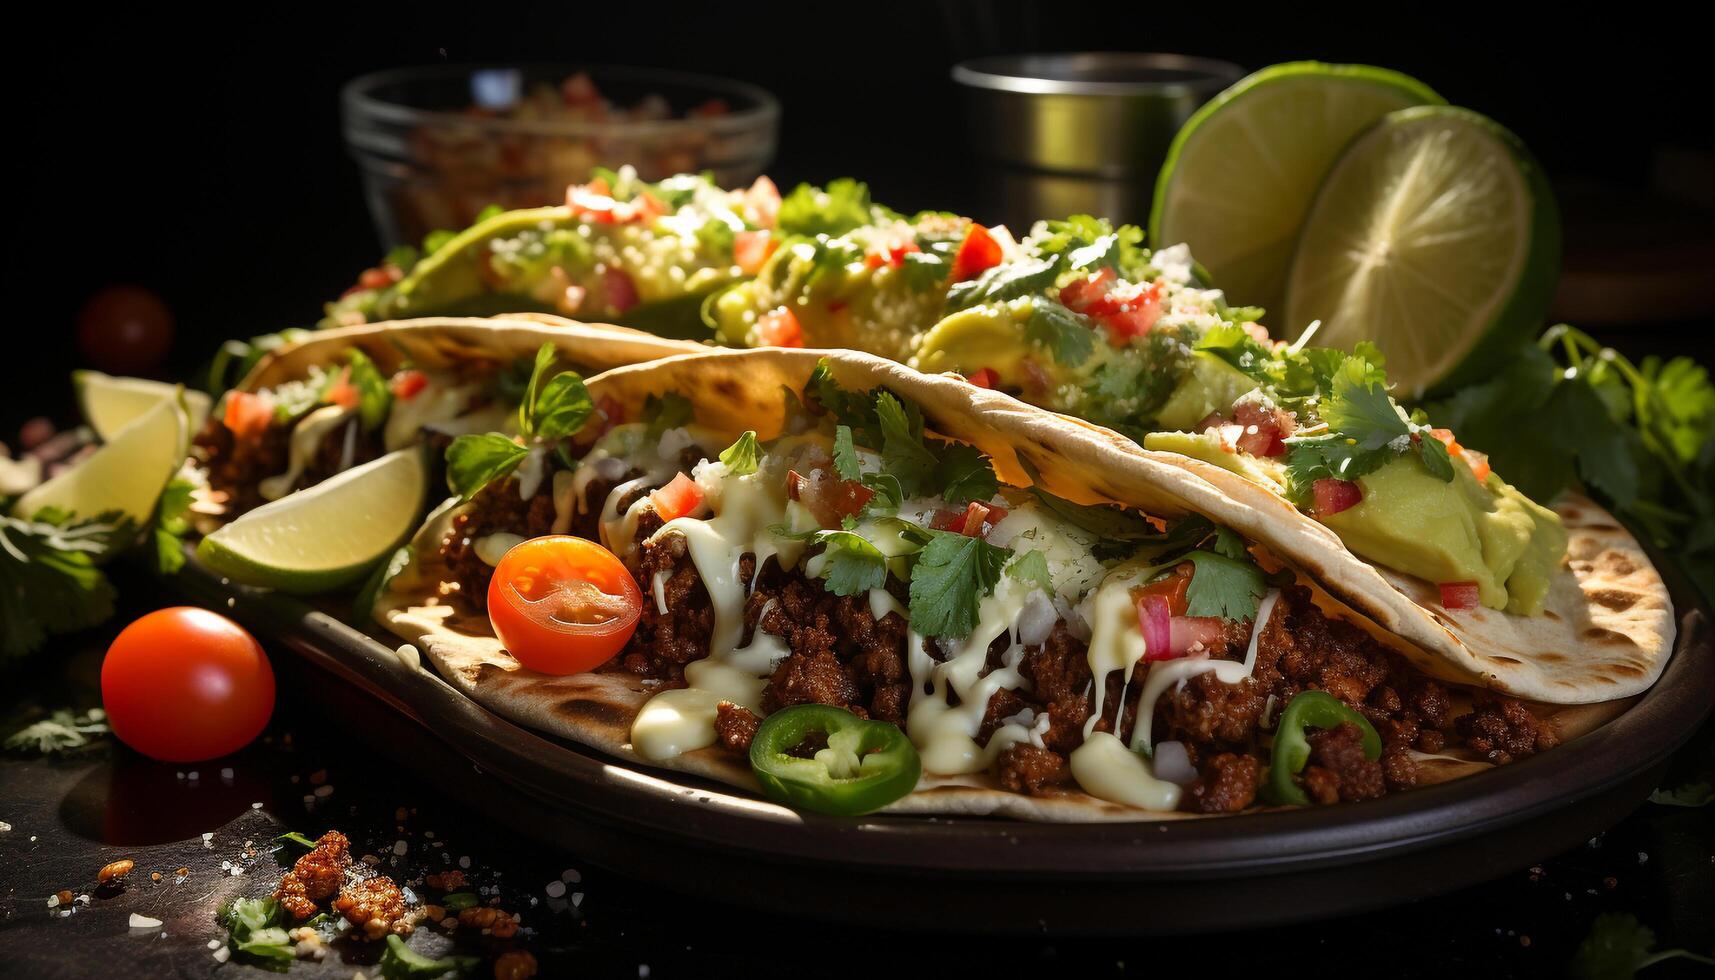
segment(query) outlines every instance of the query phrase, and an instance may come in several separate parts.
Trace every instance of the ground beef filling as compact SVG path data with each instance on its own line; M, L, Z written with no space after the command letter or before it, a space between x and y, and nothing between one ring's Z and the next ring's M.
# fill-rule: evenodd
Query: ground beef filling
M220 417L211 417L192 442L207 474L209 488L223 495L228 521L268 502L261 494L259 484L264 479L283 474L288 470L291 435L301 416L290 421L271 424L254 439L238 440ZM383 450L381 432L365 432L355 416L329 433L306 463L293 490L314 485L346 469L346 444L351 439L350 467L379 458Z
M1356 625L1326 617L1305 587L1285 589L1259 639L1254 676L1232 686L1204 673L1162 696L1155 709L1153 740L1183 742L1198 775L1186 790L1183 807L1204 813L1236 812L1254 804L1267 772L1263 722L1303 690L1325 690L1363 713L1381 735L1385 751L1378 761L1364 757L1360 730L1354 725L1307 733L1313 751L1299 782L1319 804L1373 799L1417 784L1418 772L1411 751L1439 752L1450 738L1462 740L1489 761L1503 764L1555 745L1556 735L1517 700L1479 694L1473 711L1455 718L1448 688L1420 673ZM897 612L874 617L867 596L838 597L797 569L783 570L770 558L759 576L749 555L740 560L740 578L757 583L746 601L744 643L760 628L781 638L789 650L765 685L761 706L765 714L804 702L840 706L863 716L902 724L912 683L906 666L907 623ZM1019 667L1028 686L996 694L987 707L978 740L985 742L1005 719L1026 710L1050 715L1040 746L1021 742L998 755L996 773L1003 787L1030 795L1064 792L1070 781L1067 757L1081 742L1092 708L1087 646L1061 621L1039 647L1027 648ZM638 630L614 665L636 674L682 685L684 665L706 655L713 630L713 611L682 536L670 535L641 546L636 578L647 599ZM1103 715L1094 730L1131 734L1141 683L1123 692L1118 674L1109 677ZM743 706L721 704L717 717L717 743L735 754L747 752L759 718ZM1242 659L1250 638L1248 624L1231 624L1217 658ZM991 668L1007 645L1003 636L991 652ZM659 521L639 529L639 542L653 535ZM902 603L904 588L889 581Z

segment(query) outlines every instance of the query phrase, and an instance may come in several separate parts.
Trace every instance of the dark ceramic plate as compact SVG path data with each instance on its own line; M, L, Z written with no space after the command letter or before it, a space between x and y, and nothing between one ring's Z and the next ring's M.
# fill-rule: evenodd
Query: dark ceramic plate
M1125 824L1050 825L977 818L874 817L851 820L802 815L682 774L641 769L589 749L517 726L468 699L428 671L405 669L387 644L300 600L225 584L191 562L171 583L191 599L230 614L338 680L321 682L316 690L374 746L510 829L648 883L784 912L902 928L1086 933L1215 930L1305 920L1404 902L1493 878L1562 851L1612 826L1652 790L1670 753L1695 731L1715 697L1715 647L1708 610L1681 579L1669 577L1680 620L1675 652L1660 680L1635 706L1583 737L1512 766L1366 803L1211 819Z

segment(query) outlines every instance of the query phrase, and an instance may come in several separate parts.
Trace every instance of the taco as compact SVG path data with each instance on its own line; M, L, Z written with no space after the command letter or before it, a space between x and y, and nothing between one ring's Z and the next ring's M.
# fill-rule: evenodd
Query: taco
M373 615L416 645L450 682L500 714L615 755L759 790L798 807L829 812L987 813L1051 820L1135 819L1374 798L1547 750L1618 710L1660 672L1673 632L1664 586L1632 538L1585 500L1562 506L1572 558L1555 572L1527 651L1513 633L1454 628L1279 498L1244 499L1125 440L962 382L857 353L766 350L688 355L615 370L589 380L588 394L615 409L603 424L548 446L526 446L502 435L464 436L447 449L456 494L415 537L410 562L380 590ZM525 486L513 461L542 453L552 475Z
M236 387L224 395L194 439L188 472L197 486L197 510L209 525L231 520L259 506L408 445L511 426L532 358L544 344L551 344L570 365L590 372L701 348L627 329L575 323L552 317L518 316L493 320L441 318L364 325L319 332L263 356Z

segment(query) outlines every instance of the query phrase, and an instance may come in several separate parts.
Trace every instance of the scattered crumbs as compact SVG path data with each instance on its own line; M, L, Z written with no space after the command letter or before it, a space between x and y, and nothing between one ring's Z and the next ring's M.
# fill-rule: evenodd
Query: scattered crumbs
M5 833L13 831L13 826L8 822L0 821L0 833Z
M1572 901L1572 895L1569 891L1564 894L1564 900L1568 901Z
M228 596L226 600L226 604L229 609L236 607L236 597L232 596Z
M402 856L406 854L408 850L408 844L403 838L395 841L392 850L394 855Z
M225 945L218 945L218 941L216 941L218 947L212 954L214 960L218 963L225 964L230 957L230 951Z
M221 778L226 779L234 778L235 773L234 769L231 767L223 767L220 772Z
M258 801L251 804L251 808L254 810L259 810L263 808L263 803Z
M212 939L207 942L207 948L211 950L215 950L221 947L222 943L217 939Z
M402 822L406 820L408 815L406 808L402 807L396 808L395 815L395 822Z
M214 835L212 832L206 832L201 835L201 839L204 845L205 849L211 849Z
M1648 859L1648 856L1646 852L1637 852L1637 860L1640 865L1647 863Z
M58 907L61 903L60 897L56 894L47 897L46 903L46 907L50 909Z
M318 785L314 792L314 796L320 798L325 798L331 795L333 791L333 786L324 784Z
M327 771L324 769L313 772L309 776L309 781L314 785L320 785L326 781L327 777Z
M471 867L471 860L469 856L462 856L458 859L458 863L461 868L467 869Z
M556 880L548 883L545 890L547 895L551 898L560 898L566 894L566 886L564 882Z
M135 929L159 929L163 924L162 920L143 915L134 912L129 915L129 927Z
M570 884L580 883L582 879L581 874L577 869L567 869L561 873L561 881Z
M1519 936L1519 942L1522 947L1529 948L1531 945L1531 938L1528 934Z
M427 830L422 833L425 839L431 840L435 839L435 832L431 830Z
M162 880L163 876L160 872L156 871L157 872L151 872L150 876L151 882L158 882Z
M639 964L638 969L638 974L639 978L648 978L651 974L650 967L646 964Z
M574 892L571 896L571 900L574 907L580 907L585 893L581 892Z
M290 777L290 783L295 784L299 783L301 778L298 774L292 774Z

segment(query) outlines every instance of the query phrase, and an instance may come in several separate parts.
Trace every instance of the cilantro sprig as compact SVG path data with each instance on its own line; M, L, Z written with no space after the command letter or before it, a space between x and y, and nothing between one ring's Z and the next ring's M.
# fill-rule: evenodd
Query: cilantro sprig
M134 525L116 513L75 521L67 514L45 511L28 520L0 515L0 663L23 656L39 648L49 635L67 633L99 624L114 612L115 590L98 565L134 541Z
M1654 951L1655 933L1631 914L1607 912L1597 916L1587 937L1580 943L1570 966L1570 975L1579 980L1628 980L1647 967L1669 959L1681 958L1715 967L1715 958L1680 948Z
M976 627L981 599L993 591L1011 554L1008 549L991 545L979 538L952 532L928 531L929 540L917 556L911 572L909 609L913 629L926 636L965 636Z
M446 450L448 486L467 502L483 488L510 475L529 455L533 445L549 446L579 431L594 411L594 404L580 375L568 370L549 375L558 355L553 343L545 343L538 351L518 409L518 420L523 442L498 433L470 434L457 437Z

